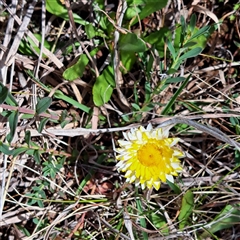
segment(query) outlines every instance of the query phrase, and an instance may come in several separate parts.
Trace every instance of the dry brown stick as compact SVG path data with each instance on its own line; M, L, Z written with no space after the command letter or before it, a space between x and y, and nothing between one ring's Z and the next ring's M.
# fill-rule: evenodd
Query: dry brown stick
M118 43L120 35L119 31L116 29L115 28L114 37L114 71L115 77L116 89L118 93L120 99L124 106L123 107L128 109L130 106L127 100L123 94L120 89L120 85L122 84L123 80L122 74L120 70L120 56L118 47ZM119 5L117 11L117 17L116 15L117 21L117 25L119 28L122 24L123 17L125 12L127 8L127 4L125 0L120 0L119 3Z

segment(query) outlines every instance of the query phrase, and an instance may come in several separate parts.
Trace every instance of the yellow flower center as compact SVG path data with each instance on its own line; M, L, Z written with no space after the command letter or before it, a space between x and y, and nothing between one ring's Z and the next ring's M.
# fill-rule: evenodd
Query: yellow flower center
M161 148L158 147L157 144L153 143L146 143L145 145L141 146L141 148L137 151L137 155L138 159L142 165L147 166L145 167L155 166L159 164L159 162L162 158L162 152Z

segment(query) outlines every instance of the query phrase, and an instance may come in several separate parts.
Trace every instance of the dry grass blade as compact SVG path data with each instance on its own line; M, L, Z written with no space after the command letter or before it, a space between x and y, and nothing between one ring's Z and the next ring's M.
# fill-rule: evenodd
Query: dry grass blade
M143 0L95 1L54 0L38 1L0 1L0 185L0 239L49 239L53 240L68 239L124 239L128 240L139 239L237 239L240 231L239 185L240 147L239 139L240 129L240 97L238 68L240 64L239 21L240 5L237 0L230 2L193 0L189 2L176 0L148 1Z
M181 123L187 124L199 130L209 134L222 141L231 145L232 146L236 147L236 149L240 150L240 144L229 137L218 129L211 126L206 126L202 124L200 124L194 121L183 118L177 117L169 120L160 124L158 127L164 127Z
M198 12L205 14L214 20L214 21L218 26L218 32L220 32L220 22L216 15L211 11L200 5L193 5L193 9Z

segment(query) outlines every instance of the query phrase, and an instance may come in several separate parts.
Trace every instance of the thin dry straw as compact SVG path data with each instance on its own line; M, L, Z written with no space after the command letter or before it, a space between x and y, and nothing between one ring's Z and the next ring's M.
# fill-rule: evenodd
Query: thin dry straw
M164 122L157 126L160 127L173 126L176 124L186 124L195 128L203 132L207 133L212 136L235 147L239 150L240 150L240 144L229 137L221 131L218 129L208 125L208 126L201 124L192 120L186 119L187 118L175 117L177 118L173 118Z

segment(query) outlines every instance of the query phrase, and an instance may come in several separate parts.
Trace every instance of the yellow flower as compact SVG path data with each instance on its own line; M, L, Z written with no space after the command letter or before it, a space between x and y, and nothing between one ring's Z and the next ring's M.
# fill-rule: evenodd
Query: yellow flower
M178 176L178 173L182 171L181 163L179 159L185 155L180 150L174 147L179 140L178 138L168 138L169 132L169 128L159 128L153 129L151 124L149 124L146 129L142 127L131 129L128 133L123 132L124 138L127 140L118 140L120 148L116 150L118 154L116 159L119 161L116 165L119 171L125 172L126 181L131 183L135 182L135 186L141 185L142 189L154 187L157 191L160 187L160 183L169 180L170 182L174 182L173 176Z

